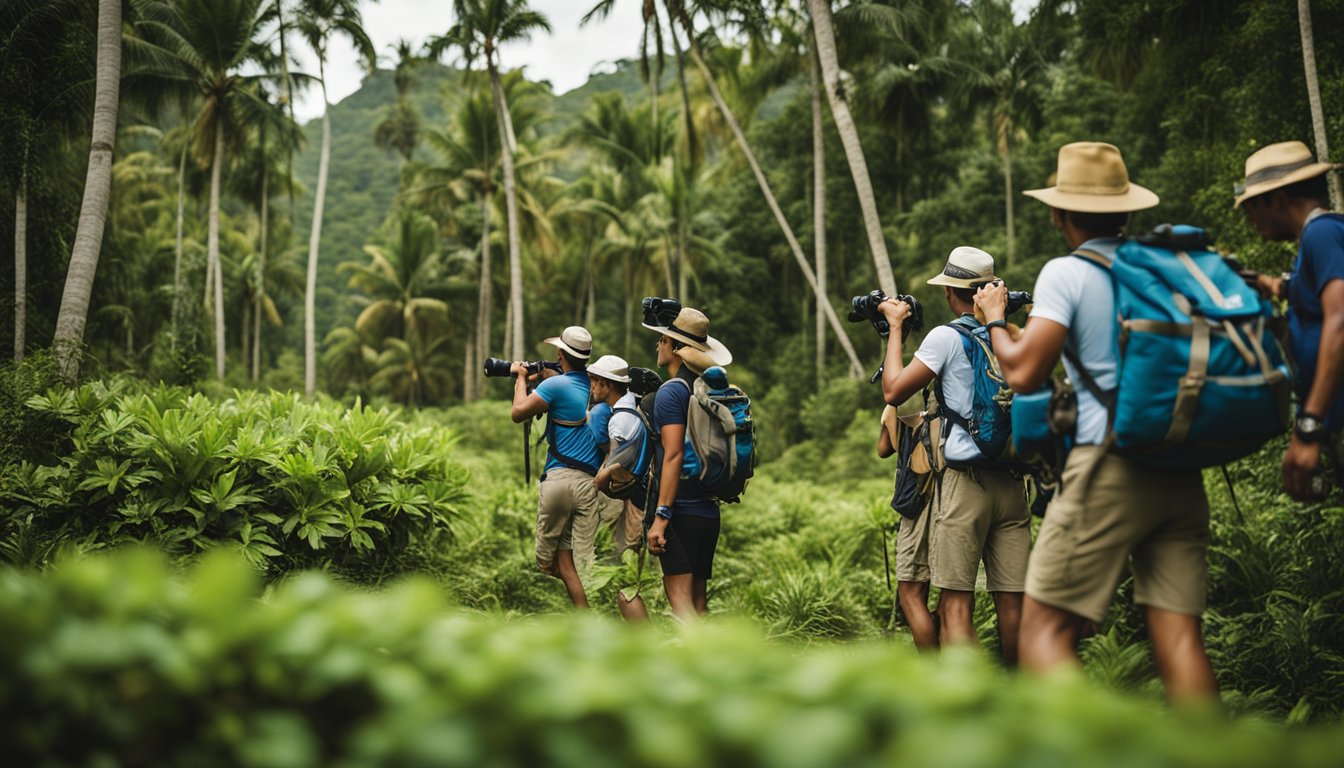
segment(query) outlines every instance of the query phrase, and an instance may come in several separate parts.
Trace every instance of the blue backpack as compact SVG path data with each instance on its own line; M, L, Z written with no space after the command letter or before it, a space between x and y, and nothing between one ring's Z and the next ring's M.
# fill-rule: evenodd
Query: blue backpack
M737 502L754 472L756 452L750 399L741 389L729 385L726 372L720 366L712 366L694 382L688 407L686 437L683 458L683 477L696 479L717 499L723 502Z
M954 423L965 429L986 461L1000 463L1012 457L1012 429L1011 406L1014 395L1005 380L991 344L988 330L968 315L946 324L960 335L964 351L972 369L972 401L970 418L965 418L945 405L940 378L935 382L935 391L946 430Z
M1083 250L1073 254L1106 271L1112 277L1119 328L1117 335L1117 389L1104 393L1081 367L1083 383L1109 410L1111 423L1107 442L1115 451L1145 463L1170 468L1206 468L1244 457L1287 428L1292 379L1281 350L1268 325L1273 310L1211 246L1206 232L1196 227L1162 225L1149 236L1124 242L1111 263L1099 254Z

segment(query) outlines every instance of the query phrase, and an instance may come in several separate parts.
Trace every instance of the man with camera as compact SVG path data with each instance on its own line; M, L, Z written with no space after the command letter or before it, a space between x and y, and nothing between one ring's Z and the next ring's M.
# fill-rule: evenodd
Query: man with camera
M1045 384L1062 356L1071 381L1093 383L1078 390L1074 444L1062 474L1062 487L1049 505L1029 562L1021 631L1022 665L1039 672L1063 665L1078 666L1077 645L1086 622L1102 622L1127 564L1132 564L1135 603L1142 606L1158 669L1172 701L1217 697L1217 684L1203 646L1200 618L1205 605L1209 509L1200 471L1151 467L1108 451L1109 407L1090 392L1095 389L1104 396L1116 392L1116 310L1110 273L1098 260L1113 261L1131 212L1152 208L1160 201L1155 193L1130 182L1120 151L1106 143L1078 142L1060 148L1055 186L1025 192L1050 207L1052 222L1075 254L1050 260L1037 276L1031 320L1016 340L1004 326L1007 290L1001 283L982 287L976 297L1005 378L1015 392L1034 392Z
M1247 281L1263 295L1289 301L1289 346L1297 371L1298 410L1291 441L1282 461L1283 484L1290 495L1300 500L1321 499L1328 491L1322 464L1327 465L1336 484L1341 480L1344 422L1344 216L1328 212L1327 172L1338 166L1316 162L1304 143L1294 141L1269 145L1252 154L1245 162L1245 182L1239 186L1234 206L1243 208L1254 228L1266 240L1297 241L1300 249L1292 272L1277 277L1244 271Z
M590 395L585 363L591 354L591 334L580 326L569 326L558 336L544 341L557 347L558 373L548 369L529 371L530 363L516 361L509 367L515 378L511 417L515 423L522 423L542 413L547 413L546 436L548 454L539 485L538 514L536 530L536 564L541 571L562 580L575 607L589 607L580 572L586 573L594 557L595 536L600 522L601 498L592 480L602 460L586 422ZM534 390L529 391L529 378L543 378Z
M941 590L937 608L940 645L977 643L973 620L975 587L981 560L985 565L987 587L994 598L1003 660L1010 665L1016 664L1018 627L1030 544L1029 514L1023 481L999 456L985 456L970 433L975 377L985 373L975 369L964 342L980 323L973 317L975 288L995 281L993 257L981 249L963 246L953 249L942 272L927 283L943 287L946 302L959 319L929 330L909 366L903 365L903 326L911 313L913 302L889 298L877 307L890 326L882 377L883 393L889 405L898 406L934 382L942 424L942 462L935 460L935 471L942 466L928 509L928 577ZM912 583L899 579L911 597L898 596L912 626L926 624L920 610L927 612L927 583ZM916 551L916 547L900 541L907 529L904 520L898 539L898 551ZM912 535L920 526L908 525Z

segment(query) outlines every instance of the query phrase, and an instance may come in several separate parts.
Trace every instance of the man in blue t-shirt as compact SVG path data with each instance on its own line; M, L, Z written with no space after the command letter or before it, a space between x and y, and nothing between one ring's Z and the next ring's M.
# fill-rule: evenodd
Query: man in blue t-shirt
M1278 277L1247 272L1247 280L1264 295L1289 300L1289 348L1295 364L1298 408L1292 439L1282 461L1284 485L1290 496L1303 500L1320 497L1325 489L1318 478L1325 458L1338 483L1340 476L1341 435L1344 431L1344 270L1344 217L1328 212L1327 173L1337 166L1316 162L1303 142L1283 142L1262 148L1246 160L1246 178L1238 188L1234 206L1243 208L1255 230L1266 240L1297 241L1300 247L1292 272Z
M685 620L707 613L707 582L712 576L712 566L720 530L719 502L695 479L683 475L683 457L693 385L699 373L714 365L727 366L733 358L725 346L708 334L709 320L700 310L684 307L671 325L642 324L661 335L656 347L658 365L668 370L668 378L654 395L652 426L658 434L658 455L654 465L657 504L648 533L649 552L659 556L669 605L675 614Z
M594 558L595 539L600 520L601 498L592 481L601 461L595 440L587 425L589 390L586 362L591 354L591 335L582 327L570 326L560 336L544 340L556 346L561 373L543 371L543 379L533 391L528 391L525 363L514 362L511 369L516 378L511 415L514 423L521 423L542 413L547 413L546 434L548 456L539 485L538 517L536 528L536 563L540 570L562 580L575 607L586 608L588 603L581 576L586 574Z

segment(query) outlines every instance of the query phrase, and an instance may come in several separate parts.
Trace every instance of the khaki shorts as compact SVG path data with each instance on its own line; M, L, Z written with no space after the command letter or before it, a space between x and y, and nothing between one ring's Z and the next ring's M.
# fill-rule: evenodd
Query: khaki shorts
M930 581L929 560L929 520L931 516L930 505L926 505L919 517L912 520L901 515L896 540L896 577L899 582L926 582Z
M594 487L593 477L579 470L564 467L549 470L539 486L538 511L536 530L536 560L538 568L547 573L552 573L557 550L572 550L579 574L585 574L594 560L595 539L602 517L604 496Z
M619 564L625 551L629 550L638 551L642 548L644 536L643 522L645 514L631 502L616 500L607 498L607 503L614 506L613 535L614 553L612 561Z
M1205 608L1209 535L1209 508L1200 471L1160 472L1114 454L1104 454L1100 446L1076 446L1071 452L1063 476L1063 490L1049 505L1029 564L1026 593L1033 599L1099 623L1104 617L1128 561L1132 560L1136 603L1197 617Z
M1023 481L1006 471L980 469L965 471L948 467L933 494L933 519L930 532L929 559L932 584L942 589L974 591L981 561L985 564L986 588L992 592L1023 592L1031 544L1030 517Z

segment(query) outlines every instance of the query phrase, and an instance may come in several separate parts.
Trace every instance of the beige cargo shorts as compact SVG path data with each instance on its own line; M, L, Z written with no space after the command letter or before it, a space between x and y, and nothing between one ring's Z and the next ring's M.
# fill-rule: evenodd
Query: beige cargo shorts
M931 508L933 512L929 538L929 563L932 584L942 589L974 591L981 561L985 564L986 588L992 592L1023 592L1031 546L1030 517L1023 480L1006 471L982 469L962 470L949 467L942 473L941 487L935 486Z
M572 550L576 565L581 574L585 572L593 563L596 534L602 519L605 497L594 486L592 476L579 470L564 467L549 470L539 485L538 510L536 529L536 562L539 569L554 576L555 558L558 550Z

